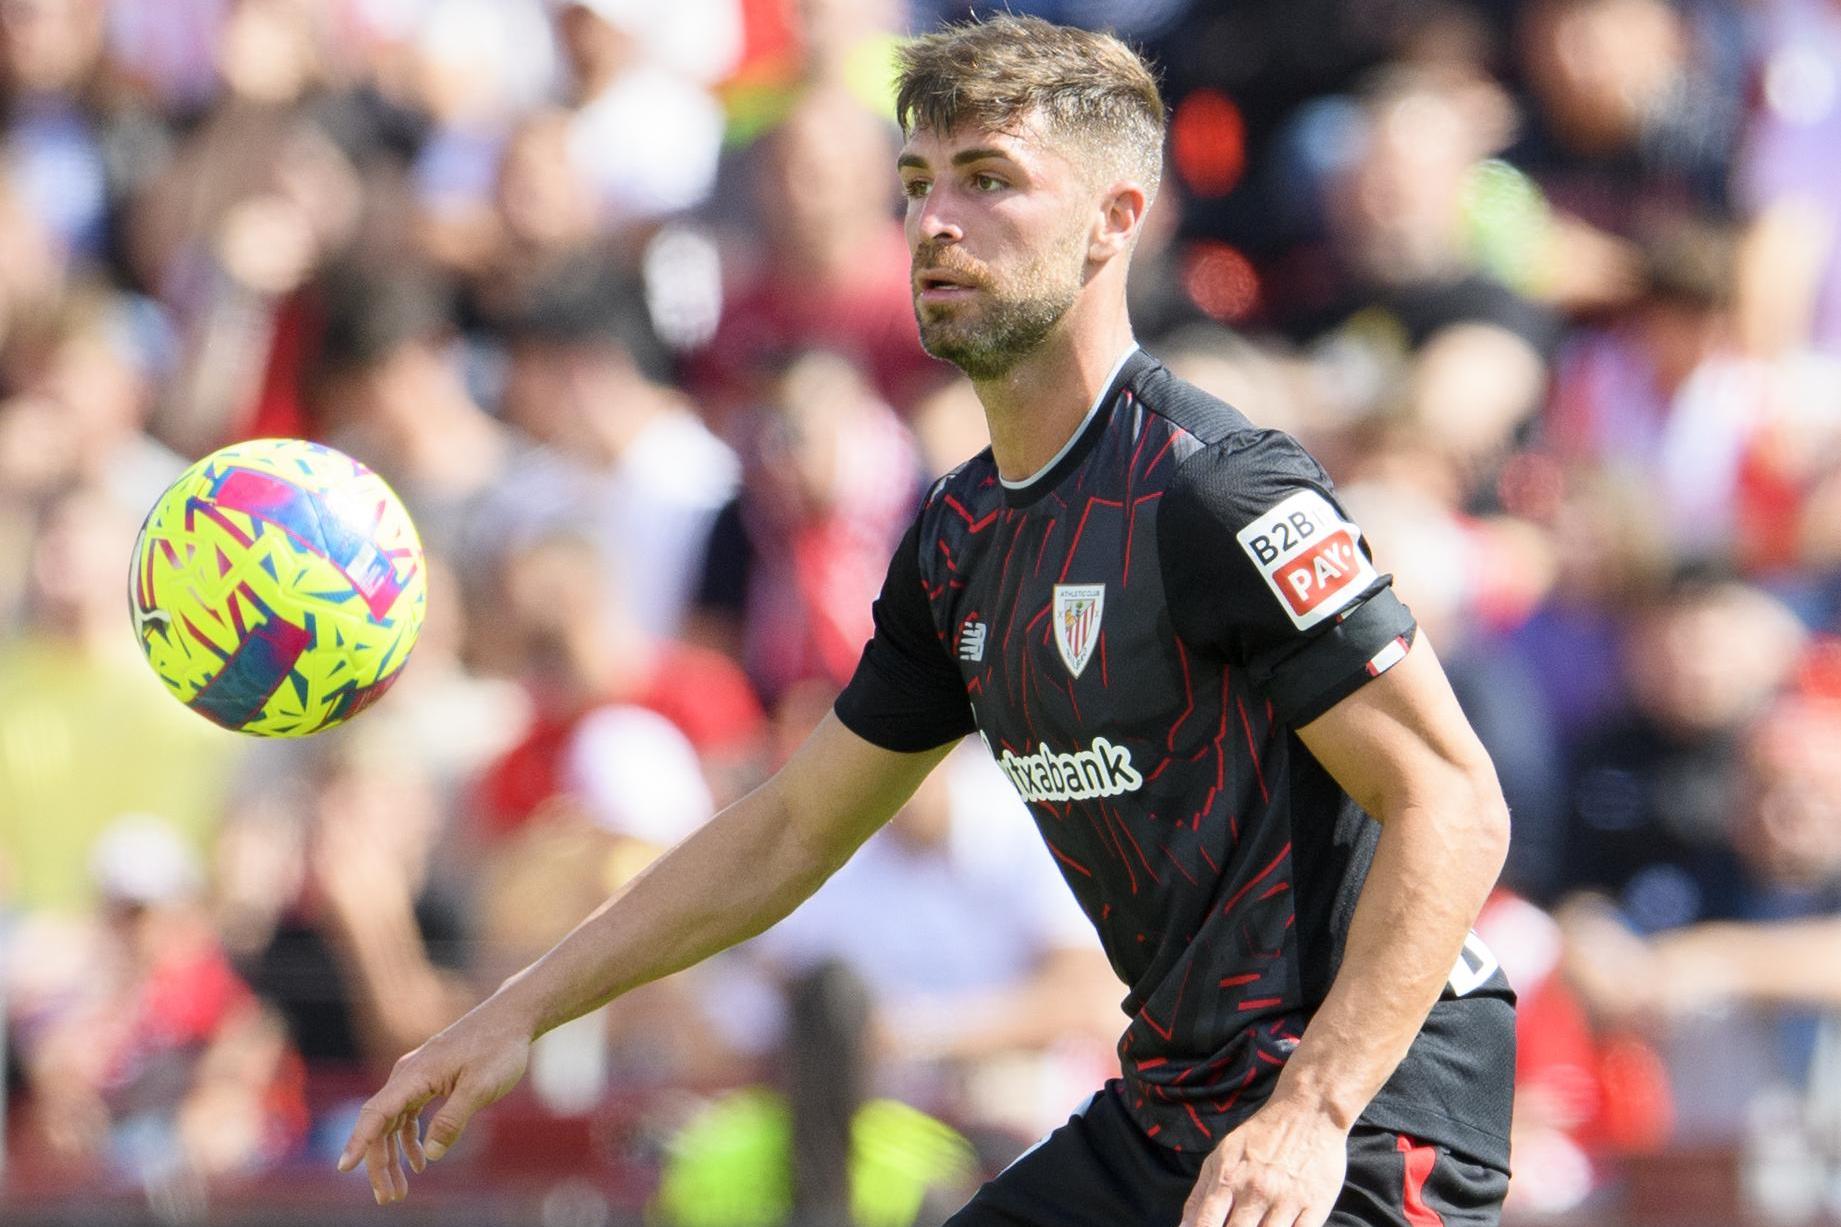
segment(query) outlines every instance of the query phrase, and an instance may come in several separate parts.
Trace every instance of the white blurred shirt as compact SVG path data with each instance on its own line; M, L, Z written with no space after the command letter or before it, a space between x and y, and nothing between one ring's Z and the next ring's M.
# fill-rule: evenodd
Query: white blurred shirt
M939 849L915 849L887 828L871 838L811 899L754 943L759 954L773 964L796 973L827 959L841 959L884 1003L997 989L1024 979L1054 950L1097 947L1097 938L1040 838L1029 812L980 744L967 741L942 764L952 796L952 826L948 840Z

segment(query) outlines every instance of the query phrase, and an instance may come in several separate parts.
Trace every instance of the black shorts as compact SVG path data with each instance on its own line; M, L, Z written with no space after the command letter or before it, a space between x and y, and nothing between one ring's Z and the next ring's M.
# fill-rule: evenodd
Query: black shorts
M1097 1094L1086 1107L985 1185L945 1227L1176 1227L1206 1155L1172 1151L1143 1136L1120 1103L1115 1082ZM1351 1134L1345 1187L1328 1221L1329 1227L1491 1227L1498 1224L1509 1175L1445 1149L1359 1122Z

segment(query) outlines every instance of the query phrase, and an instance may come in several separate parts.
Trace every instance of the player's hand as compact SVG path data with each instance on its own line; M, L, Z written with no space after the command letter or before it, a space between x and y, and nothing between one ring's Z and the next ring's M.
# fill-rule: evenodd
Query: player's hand
M1185 1206L1181 1227L1323 1227L1341 1192L1346 1173L1348 1133L1319 1111L1297 1107L1276 1098L1220 1141L1205 1162Z
M337 1165L340 1171L351 1171L363 1160L376 1201L382 1206L405 1198L409 1189L403 1159L418 1173L453 1146L474 1114L508 1093L523 1076L528 1062L532 1031L497 996L486 1001L397 1062L387 1082L363 1107ZM420 1130L420 1112L438 1097L446 1099L432 1119L424 1142Z

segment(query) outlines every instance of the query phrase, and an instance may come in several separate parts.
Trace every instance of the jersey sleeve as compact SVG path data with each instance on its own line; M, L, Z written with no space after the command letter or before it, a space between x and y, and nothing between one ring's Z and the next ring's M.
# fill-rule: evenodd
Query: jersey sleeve
M886 749L907 753L929 749L957 740L975 730L972 711L959 670L938 635L929 608L919 561L920 522L918 518L899 545L873 609L874 629L852 677L834 706L838 719L859 736Z
M1250 672L1283 721L1295 727L1311 721L1405 656L1417 628L1410 612L1391 590L1391 576L1376 571L1365 539L1336 500L1327 475L1296 441L1276 430L1235 433L1187 458L1163 497L1157 523L1159 556L1173 624L1185 641L1217 653Z

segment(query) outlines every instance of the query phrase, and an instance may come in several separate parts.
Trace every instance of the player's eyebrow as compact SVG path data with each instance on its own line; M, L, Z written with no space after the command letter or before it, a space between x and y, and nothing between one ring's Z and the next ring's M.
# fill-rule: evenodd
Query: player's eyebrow
M952 165L960 166L989 159L1011 160L1011 154L997 147L975 147L956 152L950 160ZM927 169L929 164L925 158L915 153L904 153L898 158L897 169Z

